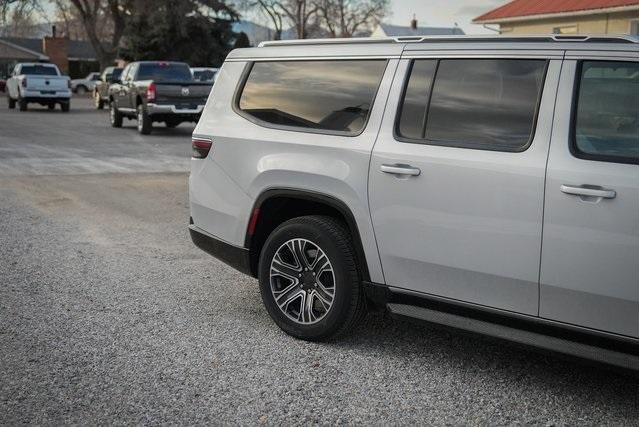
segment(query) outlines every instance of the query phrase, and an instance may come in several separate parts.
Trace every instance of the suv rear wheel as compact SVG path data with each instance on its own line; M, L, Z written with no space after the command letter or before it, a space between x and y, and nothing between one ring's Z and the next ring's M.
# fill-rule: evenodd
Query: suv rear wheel
M146 135L151 133L152 125L151 117L148 114L143 104L139 104L137 108L137 128L139 133Z
M259 268L259 279L261 295L268 312L278 326L287 333L297 338L312 341L334 338L352 329L365 313L365 300L361 286L359 269L349 234L342 223L332 217L318 216L304 216L287 221L274 230L265 243L260 257Z

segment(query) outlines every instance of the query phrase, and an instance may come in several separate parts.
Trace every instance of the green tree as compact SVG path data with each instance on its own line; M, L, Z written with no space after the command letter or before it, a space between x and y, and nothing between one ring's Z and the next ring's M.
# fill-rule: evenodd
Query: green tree
M136 6L137 14L130 19L125 34L122 55L127 60L175 60L187 62L192 66L220 66L238 36L232 30L232 23L238 19L238 15L233 8L222 1L214 0L138 0Z

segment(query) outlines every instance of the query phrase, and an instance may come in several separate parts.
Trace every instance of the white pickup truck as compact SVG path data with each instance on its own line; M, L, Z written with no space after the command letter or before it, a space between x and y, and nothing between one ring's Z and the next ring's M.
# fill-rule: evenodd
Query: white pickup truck
M56 65L47 63L19 63L15 67L7 83L8 99L9 109L15 108L16 103L18 104L20 111L26 111L28 103L37 103L41 105L46 105L50 109L54 109L56 104L60 104L62 111L68 112L70 108L71 91L69 85L70 80L68 76L62 76Z

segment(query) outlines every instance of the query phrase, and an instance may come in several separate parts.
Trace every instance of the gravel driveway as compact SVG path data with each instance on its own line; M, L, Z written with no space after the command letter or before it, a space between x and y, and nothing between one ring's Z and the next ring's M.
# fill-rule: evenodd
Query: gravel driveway
M454 331L393 320L383 313L371 314L355 333L335 343L312 344L287 337L272 323L262 305L256 283L195 248L188 238L187 173L191 128L185 125L141 138L127 121L124 129L110 129L106 112L92 111L88 100L74 100L71 113L50 112L39 107L25 113L0 109L0 424L58 424L62 423L101 424L434 424L639 425L639 380L631 375L501 342Z

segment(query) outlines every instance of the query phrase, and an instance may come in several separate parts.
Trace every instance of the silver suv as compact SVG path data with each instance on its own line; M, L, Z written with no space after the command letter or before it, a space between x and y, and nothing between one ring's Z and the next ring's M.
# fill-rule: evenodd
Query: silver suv
M190 179L191 236L196 245L244 273L258 278L264 304L276 324L290 335L307 340L327 339L351 329L370 307L384 307L397 316L415 318L633 368L639 368L639 43L629 37L544 36L520 38L474 37L320 40L263 43L260 47L235 50L227 58L193 135L193 155Z

